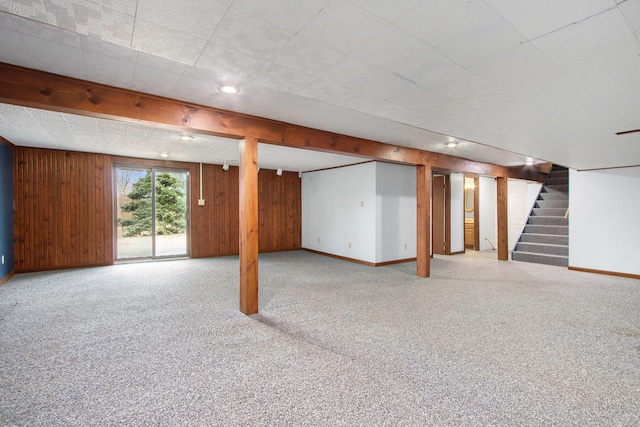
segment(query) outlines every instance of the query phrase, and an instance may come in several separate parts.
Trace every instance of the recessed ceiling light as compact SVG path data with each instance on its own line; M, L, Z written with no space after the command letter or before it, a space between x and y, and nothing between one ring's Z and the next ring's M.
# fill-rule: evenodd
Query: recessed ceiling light
M194 138L194 137L190 135L183 135L182 137L181 135L181 139L184 141L187 141L195 139Z
M446 143L446 146L449 147L454 147L459 143L456 141L450 141Z
M527 158L526 163L526 165L532 165L534 164L534 160L531 158Z
M164 152L159 155L163 158L167 158L168 157L168 153Z
M235 94L239 93L239 89L237 87L229 85L223 85L219 87L218 86L218 90L223 93L228 94Z

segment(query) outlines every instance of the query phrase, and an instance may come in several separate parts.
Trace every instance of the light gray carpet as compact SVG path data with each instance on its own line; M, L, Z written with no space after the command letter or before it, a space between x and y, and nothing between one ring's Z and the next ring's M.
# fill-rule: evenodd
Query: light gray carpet
M262 254L260 268L260 314L248 317L238 312L238 262L236 257L119 265L101 268L17 275L0 288L0 425L48 425L221 425L471 425L640 425L640 281L569 271L563 268L515 262L496 262L494 252L434 258L431 279L416 278L414 263L372 268L304 252Z

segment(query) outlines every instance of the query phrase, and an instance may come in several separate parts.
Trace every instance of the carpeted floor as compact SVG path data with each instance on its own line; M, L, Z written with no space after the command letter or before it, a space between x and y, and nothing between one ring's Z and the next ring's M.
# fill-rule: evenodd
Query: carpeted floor
M640 281L571 271L559 267L495 261L495 251L432 259L431 279L415 278L415 263L373 268L304 252L261 254L260 273L260 314L248 317L238 312L238 262L236 257L117 265L110 267L17 275L0 288L0 425L38 426L145 425L189 426L360 425L575 425L640 425Z

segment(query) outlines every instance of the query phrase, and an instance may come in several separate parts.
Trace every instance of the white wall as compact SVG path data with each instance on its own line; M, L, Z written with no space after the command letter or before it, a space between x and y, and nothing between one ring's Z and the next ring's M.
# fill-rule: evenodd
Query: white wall
M480 204L479 213L479 228L480 250L489 250L493 248L486 239L489 239L492 245L497 249L497 191L496 182L493 177L481 177L479 179L479 199Z
M569 199L570 203L569 230L569 266L583 268L636 275L640 274L640 259L638 221L640 217L640 167L581 172L570 170L570 184Z
M304 174L302 185L302 246L305 248L374 263L376 256L376 164L374 162Z
M415 167L373 162L363 164L315 172L305 173L302 182L302 247L357 260L376 263L416 257L416 172Z
M376 263L412 258L416 257L416 171L415 167L376 162Z
M450 220L450 227L451 225L450 236L451 242L450 247L451 253L464 252L464 174L460 173L450 173L450 180L451 205Z
M508 179L508 247L510 251L514 248L528 218L528 216L540 190L542 184L525 181L524 180Z

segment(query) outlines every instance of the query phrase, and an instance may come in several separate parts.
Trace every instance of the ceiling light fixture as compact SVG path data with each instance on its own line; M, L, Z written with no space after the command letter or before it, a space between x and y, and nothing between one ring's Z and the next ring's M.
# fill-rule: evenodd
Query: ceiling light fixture
M277 170L277 174L278 176L282 176L283 171L282 168L278 168Z
M303 173L301 171L298 173L298 176L301 180L303 177Z
M195 138L192 136L188 135L185 135L181 136L182 141L187 141L192 140Z
M159 154L161 155L160 156L163 158L168 158L168 153L164 152Z
M223 85L218 87L218 90L223 93L228 94L236 94L240 92L238 88L234 86L230 85Z
M526 162L527 163L525 164L530 166L534 164L534 160L531 158L527 158Z
M459 143L456 141L450 141L446 143L446 146L451 148L456 146Z
M222 168L224 171L228 171L229 169L229 165L225 160L222 167Z

